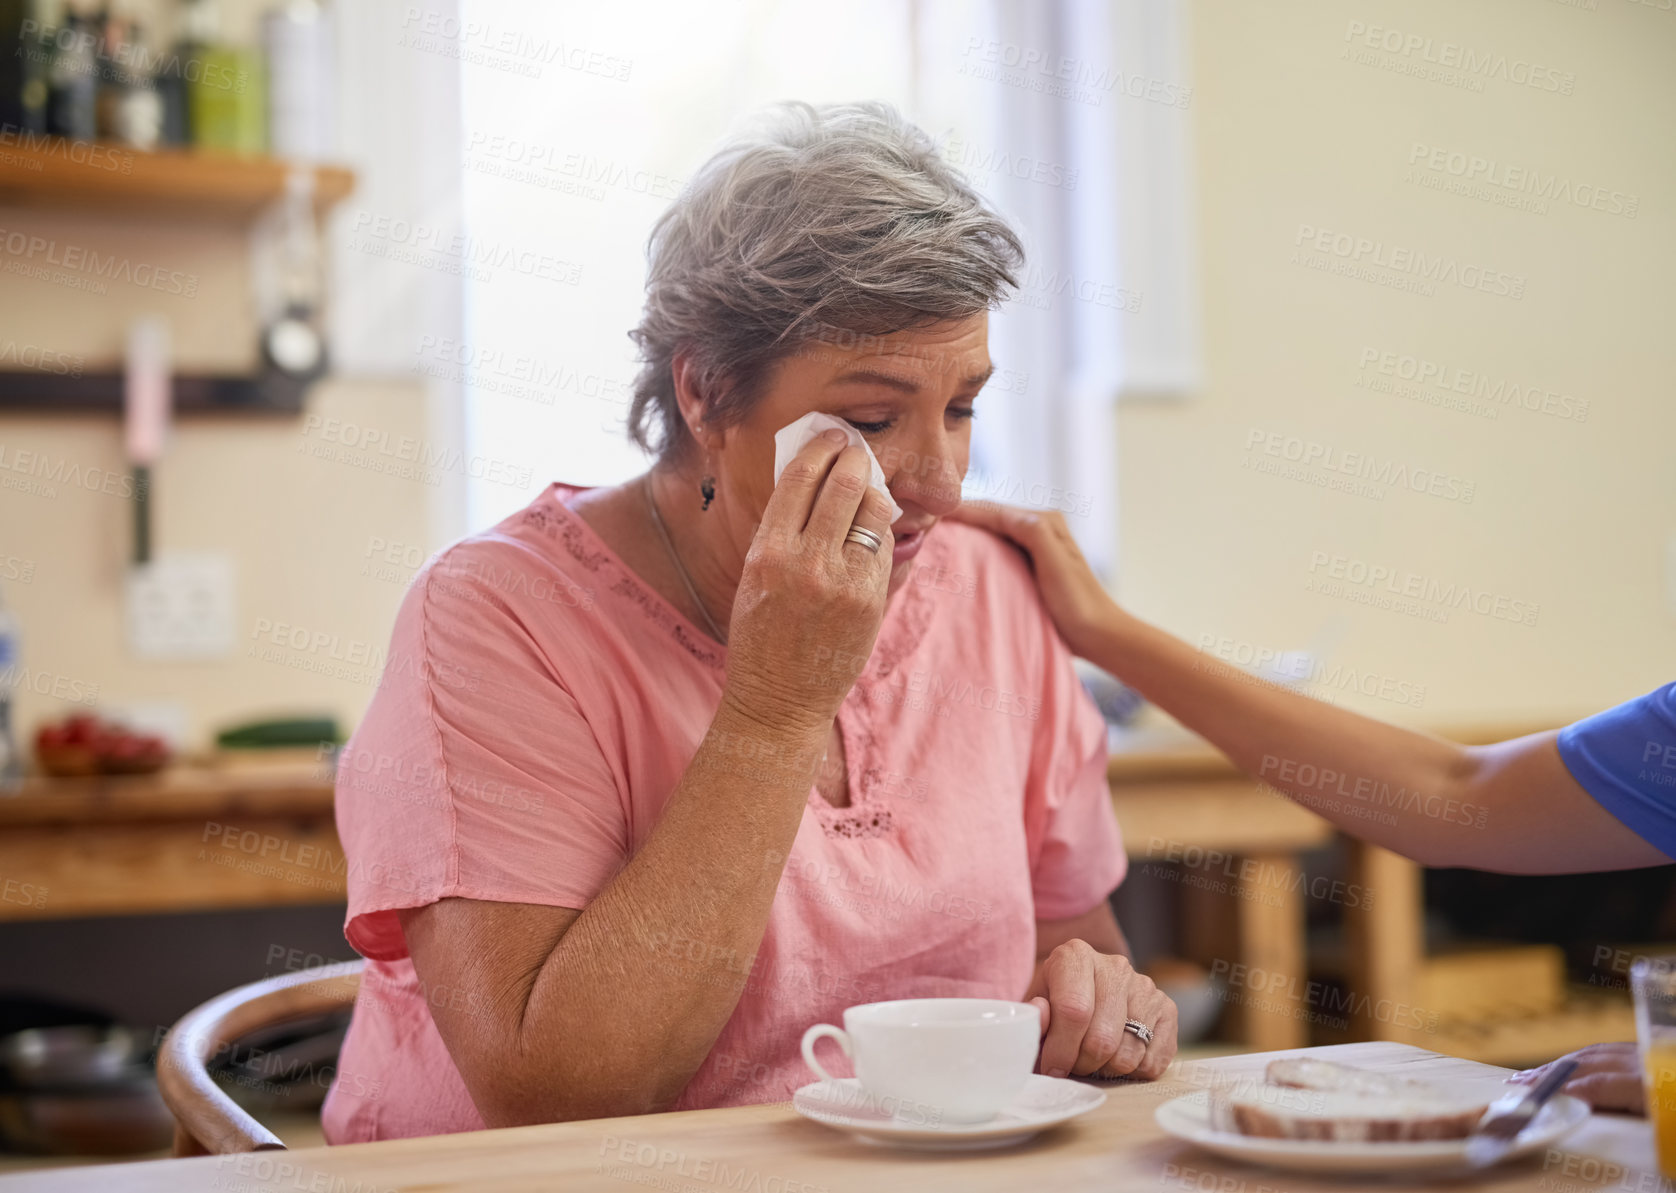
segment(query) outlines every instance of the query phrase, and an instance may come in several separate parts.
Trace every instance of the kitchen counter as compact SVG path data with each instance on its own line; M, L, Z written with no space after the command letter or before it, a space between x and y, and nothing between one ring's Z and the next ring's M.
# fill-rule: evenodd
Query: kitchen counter
M0 921L343 902L346 868L333 823L331 766L312 750L217 756L174 764L153 775L27 779L17 793L0 797Z

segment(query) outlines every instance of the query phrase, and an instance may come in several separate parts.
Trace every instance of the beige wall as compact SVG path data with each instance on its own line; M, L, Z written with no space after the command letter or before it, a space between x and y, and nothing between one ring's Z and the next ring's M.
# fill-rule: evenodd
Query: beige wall
M1127 405L1120 416L1122 598L1135 610L1194 640L1212 634L1228 648L1317 649L1334 664L1391 684L1384 699L1356 695L1345 672L1315 689L1387 718L1426 722L1571 716L1609 705L1676 678L1676 618L1666 570L1676 531L1676 336L1671 335L1671 274L1676 261L1676 156L1669 151L1676 114L1676 13L1624 0L1599 0L1594 10L1532 0L1387 4L1293 0L1281 5L1199 0L1191 26L1207 389L1180 404ZM1527 279L1518 300L1443 283L1428 297L1294 261L1302 224ZM1545 215L1420 186L1412 179L1454 180L1409 161L1416 142L1521 167L1639 200L1635 219L1550 200ZM1589 402L1583 422L1481 399L1495 418L1359 386L1364 349L1404 355ZM1493 56L1575 75L1567 96L1492 77L1475 91L1397 72L1422 53L1346 57L1352 21ZM1339 465L1349 452L1446 475L1472 502L1386 487L1380 500L1319 486L1342 475L1316 467L1302 480L1255 471L1250 464L1287 462L1246 446L1258 431L1322 445ZM1490 614L1455 607L1442 622L1307 589L1317 551L1473 592ZM1496 618L1495 598L1508 616L1537 605L1534 627Z
M21 622L26 680L17 695L22 730L93 702L107 710L162 704L196 743L229 721L275 713L327 712L352 725L372 693L369 668L346 661L385 643L408 567L362 575L369 545L378 540L423 553L436 485L375 472L323 433L328 418L384 431L391 439L426 436L424 393L416 380L329 380L310 393L308 415L288 418L188 418L181 421L154 478L153 526L158 553L220 551L235 561L237 652L229 659L200 662L148 662L129 654L123 618L131 516L117 415L54 417L0 415L0 591ZM111 282L105 295L0 272L0 344L43 349L91 373L116 368L127 322L141 313L163 314L170 322L181 372L249 370L255 359L246 234L241 228L174 222L127 222L34 210L0 209L0 226L195 277L195 298ZM276 660L248 654L257 626L300 626L327 639L318 649L281 650Z
M199 662L147 662L130 655L123 626L123 580L129 544L129 502L65 482L32 492L0 490L0 562L17 561L30 581L2 581L6 601L21 621L27 681L17 695L23 729L94 702L105 711L162 703L177 708L194 743L234 720L274 714L329 712L351 727L371 697L376 668L367 664L370 650L382 651L410 568L372 563L367 553L376 540L425 553L428 485L368 471L330 444L324 459L298 449L324 445L302 420L194 420L183 423L154 479L154 525L158 550L229 553L236 568L236 649L231 659ZM90 476L93 469L124 473L116 420L8 417L0 419L0 440L9 461L20 451L36 452ZM419 437L425 434L418 387L399 382L327 382L314 389L309 413ZM255 636L282 626L307 629L310 646L278 649Z

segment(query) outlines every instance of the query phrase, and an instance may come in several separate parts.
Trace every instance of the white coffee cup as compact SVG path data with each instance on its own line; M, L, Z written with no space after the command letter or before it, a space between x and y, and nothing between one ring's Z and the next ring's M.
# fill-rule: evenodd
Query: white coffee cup
M843 1013L844 1029L821 1023L806 1030L800 1047L806 1064L826 1082L836 1081L814 1057L815 1044L830 1035L852 1060L870 1109L916 1125L981 1122L992 1118L1021 1091L1038 1055L1041 1031L1040 1012L1031 1004L1003 1000L948 998L899 1000L851 1006Z

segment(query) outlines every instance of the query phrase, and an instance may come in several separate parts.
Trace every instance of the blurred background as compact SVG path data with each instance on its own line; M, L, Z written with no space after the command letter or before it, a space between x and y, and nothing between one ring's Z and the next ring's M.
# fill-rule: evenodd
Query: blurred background
M622 433L650 225L733 126L774 100L882 99L901 107L1024 233L1031 261L1020 293L991 327L997 374L981 400L969 493L1062 510L1122 602L1207 654L1366 713L1470 741L1554 727L1668 682L1676 648L1676 353L1667 293L1676 254L1676 14L1668 0L1291 0L1256 6L1234 0L733 2L2 0L0 25L0 690L7 721L0 844L0 1034L73 1027L107 1067L54 1086L69 1107L51 1130L31 1083L41 1049L0 1043L8 1163L166 1146L144 1064L160 1033L197 1002L238 984L353 956L341 934L344 867L330 820L333 755L371 699L404 585L434 550L519 508L550 482L615 483L645 467ZM1253 785L1103 676L1087 676L1113 722L1113 791L1133 861L1118 907L1141 960L1169 985L1209 1051L1385 1037L1508 1065L1631 1034L1623 982L1636 951L1673 934L1669 871L1543 880L1431 871L1338 839L1321 820ZM330 1071L331 1025L253 1064L230 1055L223 1076L286 1140L308 1141Z

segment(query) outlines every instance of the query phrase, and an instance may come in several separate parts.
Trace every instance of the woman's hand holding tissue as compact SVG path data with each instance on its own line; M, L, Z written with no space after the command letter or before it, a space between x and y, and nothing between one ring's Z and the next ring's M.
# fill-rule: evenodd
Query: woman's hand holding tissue
M870 456L865 449L848 445L842 430L830 429L812 438L782 471L746 557L732 612L725 703L755 722L780 731L825 733L871 652L884 612L892 564L891 503L887 494L869 485ZM883 542L877 551L846 539L853 525L869 530Z

